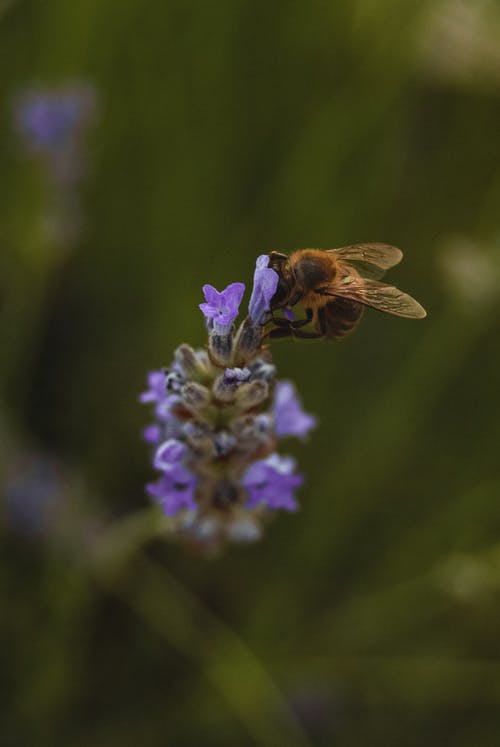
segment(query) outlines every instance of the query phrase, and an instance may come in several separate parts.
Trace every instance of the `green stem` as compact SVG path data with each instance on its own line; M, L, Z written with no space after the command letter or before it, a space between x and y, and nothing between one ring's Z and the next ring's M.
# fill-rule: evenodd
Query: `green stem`
M210 683L217 689L257 744L262 745L286 745L290 747L310 747L310 742L286 700L269 673L247 644L236 632L202 604L198 598L161 565L141 555L141 548L151 538L168 532L168 524L160 520L156 511L148 510L129 518L114 526L99 542L91 556L92 573L108 591L122 600L143 620L172 646L199 665Z

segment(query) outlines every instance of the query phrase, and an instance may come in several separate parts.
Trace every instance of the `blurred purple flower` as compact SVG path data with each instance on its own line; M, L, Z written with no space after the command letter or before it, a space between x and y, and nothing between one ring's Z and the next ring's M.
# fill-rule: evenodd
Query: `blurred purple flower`
M173 417L172 408L178 403L182 401L180 396L176 394L171 394L157 401L155 409L155 414L159 421L166 423L172 421Z
M273 269L268 267L269 259L269 255L261 255L257 258L254 276L254 283L251 297L249 305L249 314L251 319L254 324L262 324L269 310L271 300L275 293L278 284L279 276Z
M95 93L89 85L76 85L58 90L42 89L35 89L29 90L19 96L15 102L15 126L29 148L36 152L52 153L74 146L78 137L89 123L95 111Z
M290 457L281 457L278 453L273 453L267 459L254 462L245 473L242 480L242 485L247 489L249 497L247 504L248 509L263 503L270 509L281 509L291 511L296 511L297 507L293 491L304 483L301 474L295 474L295 461Z
M220 293L212 286L207 284L203 286L203 292L205 297L206 303L200 304L199 307L207 320L209 325L209 329L213 329L217 335L226 335L230 332L233 321L238 314L239 307L245 288L243 283L236 282L231 284Z
M158 444L161 439L161 427L157 424L152 424L143 429L143 440L148 443L154 444Z
M187 450L185 443L173 438L171 438L161 444L154 455L153 464L155 468L164 472L169 472L185 457Z
M87 170L87 153L84 147L86 132L96 117L96 92L90 84L76 83L58 88L33 88L22 91L15 96L13 103L13 125L26 152L37 158L41 162L51 190L50 198L44 206L40 227L49 241L55 245L68 247L80 236L85 224L78 189Z
M281 381L276 384L273 413L274 411L275 429L277 436L281 437L288 436L295 436L301 438L306 437L311 429L316 428L317 421L315 417L307 413L302 409L302 405L292 382L288 381Z
M142 403L159 402L165 397L166 391L166 375L165 371L159 370L153 370L148 375L147 379L149 388L139 396L139 401Z
M64 482L61 472L53 459L42 454L34 453L29 453L21 459L19 463L13 467L5 485L5 493L8 511L8 518L12 525L23 532L33 535L43 534L48 528L63 498L64 488Z
M155 483L151 483L146 486L147 491L153 498L159 502L167 516L173 516L183 509L190 511L195 511L197 507L194 497L194 492L197 481L196 477L181 464L174 464L169 471L163 473L160 479Z

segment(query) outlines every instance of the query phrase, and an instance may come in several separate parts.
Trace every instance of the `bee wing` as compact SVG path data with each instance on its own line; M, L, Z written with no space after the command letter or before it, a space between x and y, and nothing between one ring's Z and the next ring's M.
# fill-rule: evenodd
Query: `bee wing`
M381 278L387 270L399 263L403 256L402 251L396 247L382 243L368 243L364 244L357 244L339 248L328 250L327 251L350 263L359 271L362 276L375 279Z
M408 318L422 318L426 316L426 311L414 298L395 287L375 280L346 273L342 279L318 290L319 295L346 298L376 309L396 316Z

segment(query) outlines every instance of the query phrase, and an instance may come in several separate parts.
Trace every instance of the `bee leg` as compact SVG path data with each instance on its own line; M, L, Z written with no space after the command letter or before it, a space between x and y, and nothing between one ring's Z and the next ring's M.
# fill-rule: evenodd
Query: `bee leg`
M307 331L293 329L291 332L292 336L301 339L319 339L324 337L323 332L305 332Z
M272 321L277 327L284 328L296 329L304 326L310 323L310 319L295 320L291 321L285 319L273 318Z
M311 309L307 309L307 318L304 320L296 320L272 319L277 326L271 330L264 336L274 339L289 337L295 337L301 339L316 339L324 337L324 332L307 332L299 329L312 321L313 313Z
M306 318L298 320L292 320L276 318L272 315L272 320L275 325L282 328L287 327L285 328L297 329L301 327L305 326L311 322L313 318L313 314L312 309L306 309Z
M263 336L266 338L273 339L277 339L281 338L290 337L293 335L293 330L288 326L278 326L268 332Z

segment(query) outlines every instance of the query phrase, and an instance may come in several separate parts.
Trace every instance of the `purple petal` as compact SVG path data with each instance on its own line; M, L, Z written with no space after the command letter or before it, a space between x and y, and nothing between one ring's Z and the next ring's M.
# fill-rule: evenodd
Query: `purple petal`
M159 426L155 424L151 424L144 429L142 435L145 442L153 444L157 444L161 437L161 430Z
M261 255L257 258L254 276L254 284L252 294L249 305L249 314L252 320L256 324L261 324L266 313L269 311L271 299L275 294L279 279L278 275L272 268L268 268L269 259L268 255Z
M187 451L186 445L180 441L173 439L169 439L159 446L154 456L153 462L153 466L157 469L164 471L170 470L183 459Z
M153 370L149 373L147 378L149 389L142 393L139 397L139 402L144 403L157 402L165 396L166 390L166 376L164 371Z
M155 414L158 419L163 422L167 422L176 417L171 411L173 407L177 404L182 401L180 396L176 394L172 394L165 397L157 403L155 410Z
M235 316L237 315L239 306L245 290L245 285L240 282L236 282L229 285L221 294L225 306L230 310L235 312Z
M202 288L207 304L211 306L216 307L221 303L222 299L222 294L217 291L212 285L206 284Z
M274 407L275 429L276 433L279 437L288 436L295 436L301 438L306 437L311 429L315 427L317 423L316 418L304 411L293 384L289 381L281 381L276 385Z
M30 90L20 95L15 103L15 123L18 130L32 149L53 153L75 142L76 138L91 119L95 111L95 93L91 87L84 85L59 90Z
M207 319L211 319L217 316L219 312L218 311L217 307L211 305L207 303L203 303L198 305L203 314Z
M173 516L179 511L183 509L196 511L197 507L194 497L194 492L196 484L196 478L186 469L180 465L176 465L170 472L163 474L159 481L155 483L151 483L146 486L147 493L160 503L166 515Z
M252 508L265 503L269 509L281 509L295 512L297 505L294 495L294 490L302 485L303 479L301 475L294 473L295 463L291 457L282 457L275 453L266 459L258 461L251 465L243 477L242 484L247 490L248 496L247 507Z

